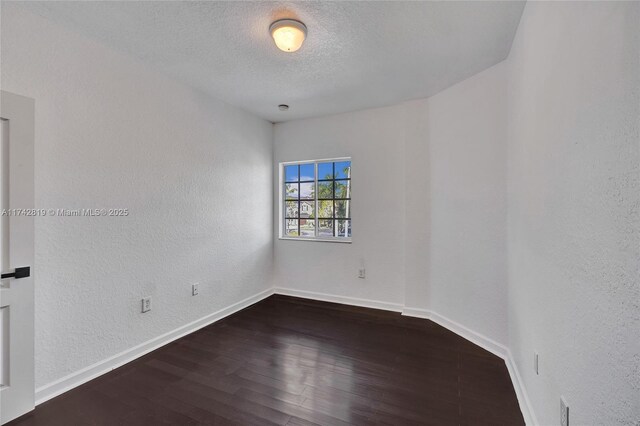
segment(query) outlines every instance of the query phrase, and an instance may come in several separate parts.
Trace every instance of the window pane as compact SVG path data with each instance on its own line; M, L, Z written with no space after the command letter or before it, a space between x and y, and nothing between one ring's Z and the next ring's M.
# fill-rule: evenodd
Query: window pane
M319 180L326 179L333 179L333 163L329 162L331 163L319 163L318 166L318 178Z
M283 165L284 183L280 191L284 191L284 211L283 216L284 226L283 237L303 237L311 239L318 237L330 238L335 237L351 237L351 161L338 160L313 163L302 163Z
M300 181L314 181L315 179L315 169L314 164L302 164L304 165L300 165Z
M300 217L303 218L314 218L315 216L314 212L315 208L315 203L314 199L309 201L301 201L300 204Z
M332 218L333 216L333 201L319 201L318 204L318 210L319 208L318 216L321 218Z
M345 161L341 162L336 162L335 165L335 169L336 179L343 179L350 178L351 176L351 162L349 161Z
M315 196L315 192L314 190L315 184L314 182L311 182L307 183L300 183L300 198L303 199L313 199Z
M285 173L285 182L294 182L298 181L298 165L289 165L291 166L286 166L284 167Z
M349 180L338 180L336 181L335 182L335 197L338 198L351 198L351 181Z
M318 198L321 199L332 199L333 197L333 181L327 181L325 182L318 182Z
M285 231L284 235L287 236L298 236L298 220L296 219L289 219L285 220Z
M341 237L351 237L351 221L349 220L337 220L336 223L336 236Z
M311 219L300 219L300 236L307 237L315 237L315 220Z
M298 199L298 184L296 183L287 183L285 185L286 199Z
M298 216L298 202L296 201L286 201L286 216L284 217L291 218L297 218Z
M351 209L351 201L336 201L335 204L335 217L338 218L350 218L351 216L350 207Z
M333 237L333 220L319 220L319 227L318 232L320 237Z

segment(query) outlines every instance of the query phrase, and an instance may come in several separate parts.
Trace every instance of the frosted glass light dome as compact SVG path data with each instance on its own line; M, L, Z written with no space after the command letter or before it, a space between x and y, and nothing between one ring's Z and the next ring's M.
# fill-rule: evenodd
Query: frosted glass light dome
M270 27L270 31L276 45L279 49L285 52L294 52L301 48L306 36L307 30L305 25L300 21L289 19L283 19L274 22Z

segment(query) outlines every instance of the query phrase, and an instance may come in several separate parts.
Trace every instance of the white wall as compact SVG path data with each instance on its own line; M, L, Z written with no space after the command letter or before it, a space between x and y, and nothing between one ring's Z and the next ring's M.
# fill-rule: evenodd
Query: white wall
M380 305L430 310L510 348L540 424L559 424L559 397L564 395L571 407L572 424L633 424L640 416L638 357L640 350L640 155L640 79L640 3L528 3L509 59L428 99L384 108L275 125L274 162L353 155L354 182L353 245L289 241L275 241L276 285L311 292L378 301ZM367 268L367 280L354 278L361 257ZM540 376L533 375L533 351L540 353ZM391 232L380 231L380 223L392 223ZM377 170L390 170L382 181Z
M269 288L272 264L272 124L183 86L99 44L62 29L11 4L2 3L2 89L36 99L36 207L41 208L128 208L131 212L128 218L45 217L36 219L36 387L43 386L59 378ZM153 311L140 315L140 298L153 296ZM190 283L200 282L200 296L191 297Z
M275 282L277 286L344 297L373 300L403 308L433 310L502 344L507 342L506 297L506 129L505 66L499 64L429 99L409 102L397 106L277 124L274 135L274 163L338 156L352 156L353 189L353 244L342 244L279 240L275 242ZM360 259L364 259L368 275L365 280L356 278ZM277 222L278 184L274 187Z
M404 262L405 284L404 288L405 298L405 306L404 311L419 315L429 314L431 294L430 278L431 264L431 196L430 174L432 166L430 156L428 102L423 99L407 103L401 106L404 118L405 146L404 162L402 166L404 171L405 201L405 233Z
M640 3L528 3L508 60L430 98L390 107L277 124L272 135L272 125L181 85L116 52L3 2L2 9L2 89L36 98L36 203L39 208L125 207L132 212L128 218L39 218L36 222L36 370L38 387L270 287L272 267L275 285L314 295L329 294L351 302L365 299L389 309L431 310L510 348L541 424L557 424L560 394L571 404L573 424L632 424L639 416L638 379L640 275L640 74ZM273 240L279 185L271 180L278 162L347 156L353 159L353 244ZM141 316L138 299L149 294L155 299L153 311ZM532 374L532 352L540 352L540 376ZM189 284L201 282L200 297L191 298ZM367 268L366 281L356 278L361 259Z
M428 99L426 117L431 160L430 165L431 218L430 261L431 309L438 313L504 345L508 343L507 311L506 218L506 65L501 63Z
M509 58L509 168L508 219L510 347L541 425L559 424L559 397L564 394L571 409L571 425L636 425L640 417L640 217L640 3L598 2L528 2ZM532 362L534 350L540 353L540 376L533 375Z
M283 240L276 239L274 249L274 282L276 286L340 296L380 301L390 309L400 309L404 302L404 240L405 190L403 173L404 163L404 130L402 108L392 107L276 124L274 134L274 174L279 162L352 156L352 224L353 244ZM278 209L278 181L274 179L275 229L277 233ZM368 275L365 280L356 278L362 258Z

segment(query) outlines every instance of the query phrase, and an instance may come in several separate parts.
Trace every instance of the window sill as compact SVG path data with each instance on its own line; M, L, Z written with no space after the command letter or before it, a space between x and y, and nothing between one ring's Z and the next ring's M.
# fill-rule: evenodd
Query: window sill
M349 244L353 242L351 238L324 238L302 237L279 237L280 240L303 241L318 242L341 243L345 243Z

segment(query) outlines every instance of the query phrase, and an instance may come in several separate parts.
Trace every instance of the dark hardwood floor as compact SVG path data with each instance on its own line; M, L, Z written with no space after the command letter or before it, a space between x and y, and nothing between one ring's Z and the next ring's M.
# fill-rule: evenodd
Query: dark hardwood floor
M289 425L343 425L350 424L397 425L520 425L524 423L506 367L502 360L431 321L405 317L396 313L280 296L272 296L240 312L187 336L43 404L9 425L192 425L196 424Z

